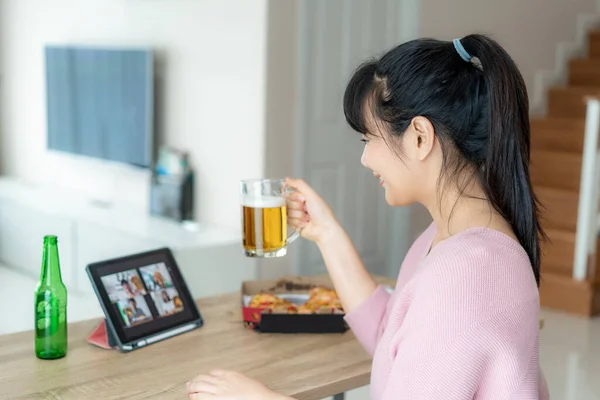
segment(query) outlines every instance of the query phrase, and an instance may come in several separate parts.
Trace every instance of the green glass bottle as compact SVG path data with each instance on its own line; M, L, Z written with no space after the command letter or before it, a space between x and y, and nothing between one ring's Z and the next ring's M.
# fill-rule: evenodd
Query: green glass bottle
M56 236L49 235L44 237L44 245L40 281L35 292L35 352L37 357L43 359L57 359L65 356L67 352L67 290L62 281Z

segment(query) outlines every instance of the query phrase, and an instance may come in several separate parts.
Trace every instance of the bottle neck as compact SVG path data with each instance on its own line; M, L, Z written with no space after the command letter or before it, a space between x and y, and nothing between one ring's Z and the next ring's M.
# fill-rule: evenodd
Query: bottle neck
M59 282L62 283L58 251L58 247L56 242L44 242L44 247L40 280L48 285Z

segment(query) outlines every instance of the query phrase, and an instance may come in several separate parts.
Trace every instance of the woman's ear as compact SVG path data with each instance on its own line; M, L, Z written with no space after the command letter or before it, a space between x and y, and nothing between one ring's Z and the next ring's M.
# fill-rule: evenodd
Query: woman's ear
M410 124L411 140L411 146L417 159L421 161L425 159L432 152L436 138L434 128L429 119L421 116L417 116L412 119Z

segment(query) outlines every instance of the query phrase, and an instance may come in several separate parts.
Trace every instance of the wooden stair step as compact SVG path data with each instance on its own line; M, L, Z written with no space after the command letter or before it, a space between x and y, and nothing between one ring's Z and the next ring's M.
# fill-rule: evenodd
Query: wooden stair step
M596 87L600 87L600 58L577 58L569 61L569 66L568 81L570 86Z
M597 289L595 285L588 281L579 282L572 279L572 277L550 272L546 272L542 271L540 286L540 303L541 307L564 311L575 314L586 316L592 316L598 313L599 309L598 304L600 297Z
M548 115L554 117L579 118L585 118L586 110L586 106L585 97L592 95L600 95L600 88L588 87L554 87L549 90L548 94L549 98L548 103Z
M555 118L535 118L530 121L531 131L531 145L532 151L536 149L555 150L571 152L582 153L583 149L585 125L585 119Z
M533 117L530 121L531 129L543 129L564 131L567 130L584 130L585 126L585 118L561 118L539 117Z
M600 253L599 255L600 247L600 235L598 238L597 236L596 247L596 255L595 270L591 272L593 272L593 281L596 287L600 287ZM600 304L598 304L598 308L600 311Z
M581 174L582 158L581 154L560 151L540 150L536 149L531 152L530 163L530 174L533 185L537 185L574 191L579 191Z
M578 204L579 193L578 192L541 186L534 186L534 192L541 204L541 221L543 229L552 229L565 230L575 232L577 224Z
M541 268L542 274L549 273L554 273L566 276L572 276L574 260L576 232L552 229L546 229L545 231L548 237L548 241L541 244L542 255L541 258Z
M596 30L594 31L589 32L588 37L588 57L593 58L600 58L600 31Z

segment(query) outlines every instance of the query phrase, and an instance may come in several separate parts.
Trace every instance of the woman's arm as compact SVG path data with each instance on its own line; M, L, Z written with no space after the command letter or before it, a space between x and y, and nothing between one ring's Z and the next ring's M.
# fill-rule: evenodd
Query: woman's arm
M374 292L377 285L368 272L350 238L344 230L327 203L303 180L286 178L286 186L295 190L288 195L287 209L289 225L299 231L302 237L316 243L321 252L334 285L346 312L350 312L363 302Z
M348 235L338 223L330 229L317 244L322 255L328 271L346 313L350 313L367 300L375 291L378 286L364 265L353 243Z
M311 187L301 180L286 179L286 183L297 191L288 197L288 214L290 225L301 232L302 237L314 241L320 250L332 281L346 313L346 320L362 345L372 354L385 327L385 317L390 295L382 286L378 286L365 267L353 243L336 218L329 206Z
M388 303L391 295L387 292L383 286L377 285L365 267L350 238L340 226L336 232L332 232L318 245L346 313L345 319L359 341L372 357L385 328Z

